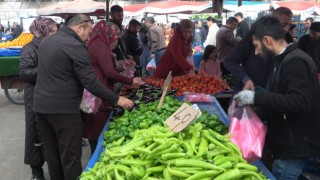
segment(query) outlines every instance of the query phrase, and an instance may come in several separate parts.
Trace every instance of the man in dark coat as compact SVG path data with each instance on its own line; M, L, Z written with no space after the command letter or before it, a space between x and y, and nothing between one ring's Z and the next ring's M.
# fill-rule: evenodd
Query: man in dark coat
M17 22L13 22L13 26L11 35L13 36L13 40L14 39L18 38L23 31L23 29Z
M234 16L238 21L239 22L236 32L236 36L243 38L245 38L243 37L247 34L249 30L249 26L247 22L244 18L242 13L240 12L236 13Z
M317 67L318 71L319 74L320 72L319 66L320 62L320 22L315 22L311 24L310 29L310 33L301 37L298 42L298 47L312 57Z
M140 55L142 54L143 50L143 48L139 41L138 36L138 32L139 34L141 26L140 22L135 19L131 19L129 23L128 29L125 34L124 37L125 43L133 58L136 63L136 64L140 65ZM141 78L142 73L141 75L142 70L140 66L138 70L137 70L135 75L140 76Z
M255 51L254 47L251 42L251 37L249 34L243 38L230 53L232 53L225 59L224 64L226 68L232 75L236 77L237 82L234 88L234 93L235 93L243 89L249 89L254 90L256 85L263 88L266 88L268 78L273 69L272 63L266 62L260 57L255 55ZM272 16L277 18L281 23L286 33L289 29L293 15L290 9L284 7L280 7L275 10L272 14ZM291 43L288 40L287 43Z
M113 53L117 54L116 55L116 60L121 61L120 64L121 62L124 66L126 63L126 61L122 61L126 59L129 60L129 58L131 63L131 59L133 63L133 59L132 56L128 50L123 38L123 36L119 36L121 37L118 40L118 44L116 48L114 50L113 48ZM111 17L110 21L114 23L118 26L122 33L124 33L123 26L122 28L123 14L123 9L122 7L118 5L115 5L111 7Z
M252 41L255 48L255 54L260 56L266 61L271 61L275 67L272 75L269 80L267 91L263 92L257 92L250 90L244 90L235 95L234 98L237 102L239 106L250 105L255 105L259 108L263 108L266 112L267 121L268 127L267 138L270 144L271 151L274 158L272 172L276 179L298 179L304 166L309 162L310 158L316 158L320 156L320 133L319 129L320 125L320 103L320 85L317 76L317 70L312 58L301 50L297 48L295 44L287 44L285 40L285 32L280 22L274 17L267 16L260 19L252 26L253 31Z
M233 31L235 30L238 24L238 20L237 19L233 17L229 17L227 20L226 25L224 25L217 31L216 36L217 57L217 58L221 63L221 67L222 75L224 75L231 74L226 69L223 64L225 59L230 53L241 39L240 37L234 37Z
M197 20L195 24L195 26L193 32L193 37L194 45L198 45L199 44L203 45L203 44L206 39L207 34L205 29L202 25L202 24L201 20Z
M111 91L106 87L97 79L90 63L89 54L85 43L93 27L91 20L84 14L77 14L69 19L65 26L56 33L48 37L40 43L38 57L39 58L37 79L34 94L34 102L33 109L40 127L40 133L43 140L46 159L48 166L51 180L76 180L82 172L81 160L82 148L82 136L83 126L80 115L80 102L85 88L93 94L112 105L119 105L127 109L131 108L133 104L131 101L124 97L119 96Z

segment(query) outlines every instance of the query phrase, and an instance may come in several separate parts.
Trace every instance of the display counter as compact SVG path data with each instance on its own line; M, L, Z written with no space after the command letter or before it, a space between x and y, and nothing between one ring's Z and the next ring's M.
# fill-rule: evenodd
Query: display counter
M230 121L228 117L221 107L218 101L214 101L213 103L196 103L198 106L202 111L206 111L210 114L215 114L219 115L219 119L225 124L229 127ZM96 149L85 169L85 171L87 171L95 165L95 164L99 159L101 153L105 150L103 146L104 136L104 132L108 130L108 126L111 118L112 118L113 114L111 113L106 124L99 137ZM272 174L267 168L261 161L256 161L258 162L250 163L257 166L259 170L259 171L263 171L263 172L268 179L275 180L274 176ZM177 99L182 100L183 97L176 97Z

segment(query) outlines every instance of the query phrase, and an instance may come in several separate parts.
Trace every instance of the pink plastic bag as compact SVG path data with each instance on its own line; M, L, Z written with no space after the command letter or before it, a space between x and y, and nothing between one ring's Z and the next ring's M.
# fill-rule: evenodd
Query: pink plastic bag
M230 134L231 132L231 141L238 145L242 153L243 158L250 162L258 160L262 157L263 149L265 141L265 137L267 132L267 128L251 108L250 106L239 107L235 107L235 102L234 100L228 110L228 114L230 119L231 119L231 123L229 129Z
M80 104L80 108L83 112L91 114L91 113L95 114L98 110L101 104L102 104L102 100L99 98L90 93L88 90L84 89L83 96Z
M213 103L215 100L214 96L212 96L208 94L199 93L193 92L185 92L184 95L184 100L190 102L194 102L209 103Z
M125 71L120 72L120 74L126 77L130 78L134 77L134 74L136 70L134 66L128 66L123 70Z

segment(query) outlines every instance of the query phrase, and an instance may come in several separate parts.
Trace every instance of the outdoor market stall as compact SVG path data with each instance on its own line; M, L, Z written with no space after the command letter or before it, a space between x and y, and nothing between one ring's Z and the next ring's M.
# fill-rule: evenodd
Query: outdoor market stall
M111 120L113 115L111 114L108 121L103 130L99 138L97 147L85 170L81 179L84 179L95 176L90 176L95 172L102 171L96 168L101 165L106 157L104 154L107 152L109 148L105 149L104 146L109 146L112 150L112 145L120 140L115 141L112 143L106 143L106 138L109 139L109 137L107 134L110 130L110 126L112 130L116 124L118 120L116 119ZM230 122L229 119L221 107L217 100L215 100L211 103L196 103L201 110L206 116L207 118L218 117L220 121L224 124L228 126ZM269 179L275 179L268 169L266 168L264 164L259 161L250 164L257 166L259 170L258 171L262 171L265 176ZM202 120L197 120L205 125L209 126L208 121L206 123L203 118ZM184 98L180 96L181 97L175 97L180 100ZM118 161L122 162L121 157L119 157ZM109 171L106 166L102 166L106 168L105 171ZM171 98L166 98L167 101L173 101L169 99ZM146 114L153 112L146 111ZM217 132L222 129L215 129ZM218 126L219 123L214 126L210 126L213 127ZM101 173L99 177L104 177ZM131 171L130 167L127 171ZM142 124L145 121L141 120ZM123 142L127 140L122 139ZM164 169L166 167L160 166ZM207 111L210 115L206 114ZM156 102L152 104L158 104ZM142 108L146 108L144 105ZM161 109L160 107L160 111L164 111ZM159 111L158 109L154 111ZM89 170L95 168L91 171ZM146 128L150 127L150 125L147 127ZM170 169L170 173L172 173L171 171ZM130 143L130 141L127 142ZM162 174L162 172L159 173ZM136 160L131 160L134 161Z
M33 37L33 35L29 33L22 33L19 37L11 41L0 43L0 78L1 88L4 89L6 95L8 99L12 102L16 104L24 104L24 84L20 78L19 77L19 64L20 66L19 58L21 51L22 46L23 46L29 42L30 42Z

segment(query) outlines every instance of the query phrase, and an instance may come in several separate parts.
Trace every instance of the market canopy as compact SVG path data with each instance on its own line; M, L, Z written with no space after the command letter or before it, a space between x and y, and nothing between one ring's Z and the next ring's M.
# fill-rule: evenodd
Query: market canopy
M46 16L51 15L56 15L61 16L71 14L83 13L89 15L95 15L104 16L106 13L106 3L104 2L99 2L91 0L73 0L75 1L64 2L60 2L56 4L42 8L37 10L37 14Z
M271 4L271 6L275 9L279 7L286 7L290 9L294 14L298 14L302 13L302 12L319 5L317 2L303 1L272 1Z
M184 13L196 13L212 7L212 2L210 1L205 2L185 1L157 1L159 2L154 2L143 4L139 4L128 6L123 7L124 11L124 14L130 16L135 16L140 15L145 13L158 14L163 14Z
M265 11L270 9L270 3L266 2L262 2L246 1L242 1L242 6L238 6L238 1L224 1L223 8L224 9L228 11L241 12L254 12Z

